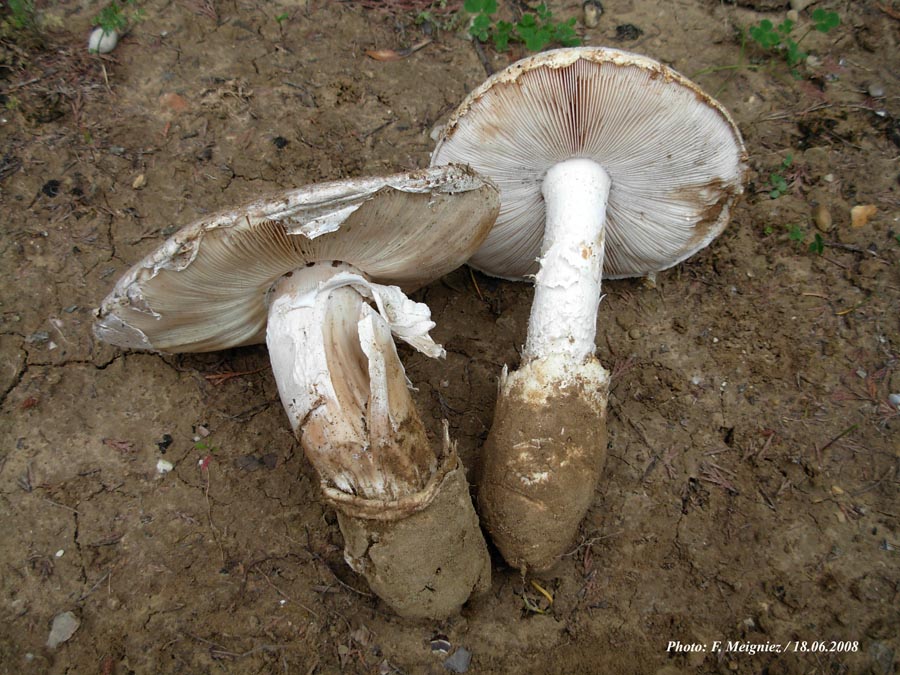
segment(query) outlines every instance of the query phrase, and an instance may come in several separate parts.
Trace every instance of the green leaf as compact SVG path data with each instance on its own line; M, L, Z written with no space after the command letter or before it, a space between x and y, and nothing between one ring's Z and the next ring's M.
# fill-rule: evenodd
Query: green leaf
M490 26L490 21L489 17L483 14L478 14L475 17L469 29L469 34L484 43L488 38L488 30Z
M814 241L810 243L809 248L808 246L809 251L821 255L824 251L824 241L822 237L818 232L815 235Z
M785 36L789 35L792 32L794 24L790 19L785 19L782 23L777 26L778 32Z
M819 8L814 10L811 15L815 25L815 29L820 32L827 33L840 24L840 16L835 12L828 12L823 9Z
M789 231L789 240L797 242L802 242L805 237L805 234L802 229L799 225L791 225Z
M464 10L469 13L476 14L474 13L479 13L483 10L484 0L465 0L464 5Z
M496 49L501 52L506 50L513 35L513 26L511 23L503 21L498 21L493 32L493 39Z
M802 62L806 58L807 54L800 50L799 46L796 42L789 40L786 45L786 50L785 54L787 62L790 66L794 66Z

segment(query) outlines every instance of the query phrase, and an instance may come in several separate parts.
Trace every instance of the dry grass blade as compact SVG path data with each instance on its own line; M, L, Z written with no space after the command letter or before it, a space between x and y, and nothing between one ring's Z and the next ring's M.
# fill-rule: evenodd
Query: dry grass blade
M420 50L432 42L432 39L425 39L408 48L400 50L385 49L373 50L366 50L366 55L375 60L386 62L401 60L408 57L414 53Z

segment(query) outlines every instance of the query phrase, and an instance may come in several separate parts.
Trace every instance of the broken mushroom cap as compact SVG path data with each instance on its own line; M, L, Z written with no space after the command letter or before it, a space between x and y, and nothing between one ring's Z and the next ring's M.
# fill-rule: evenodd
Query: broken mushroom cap
M493 181L501 192L501 209L494 228L468 264L488 274L509 279L521 279L537 273L544 226L543 180L549 168L571 158L589 159L606 169L611 185L606 217L606 251L602 277L615 278L652 274L679 263L710 243L727 224L734 201L742 192L746 155L740 134L726 110L682 75L650 58L614 49L587 47L548 51L522 60L501 71L470 93L445 126L432 157L432 164L464 162Z
M482 241L497 214L497 189L469 168L458 166L442 166L393 176L339 180L300 188L232 210L224 211L188 224L126 273L96 312L95 333L99 339L121 347L174 352L201 352L265 342L267 317L267 294L279 277L319 261L342 261L365 273L373 283L396 284L409 293L463 264Z
M306 456L319 475L323 499L338 510L348 564L368 579L373 590L402 616L444 619L490 582L490 561L469 494L464 471L445 432L443 448L435 453L416 409L394 341L394 335L430 357L444 354L427 333L434 326L427 306L408 299L398 285L410 291L460 266L482 242L500 209L497 188L466 167L448 166L382 178L346 180L305 187L199 221L184 228L129 271L97 311L96 336L119 346L182 352L214 350L266 341L281 400ZM428 553L410 554L424 545Z

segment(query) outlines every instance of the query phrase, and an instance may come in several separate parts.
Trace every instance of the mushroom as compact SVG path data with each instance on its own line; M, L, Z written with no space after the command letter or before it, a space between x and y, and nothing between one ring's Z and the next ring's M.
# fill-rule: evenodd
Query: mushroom
M486 273L508 279L534 278L535 292L520 369L501 378L494 423L485 446L479 500L481 516L503 556L514 566L535 571L548 570L570 544L591 501L606 457L605 417L610 375L594 356L597 312L601 298L601 279L653 274L676 264L710 243L725 228L735 199L742 193L746 156L738 129L722 106L681 75L652 59L618 50L589 47L549 51L522 60L495 74L467 97L448 122L432 156L432 164L464 162L492 180L501 191L501 206L496 225L468 264Z
M442 618L458 610L471 594L489 585L489 560L460 461L445 427L441 449L432 449L411 397L392 334L431 357L444 355L427 333L434 326L427 306L410 300L400 287L410 292L461 265L481 243L496 217L500 201L495 187L465 167L448 166L386 177L344 180L305 187L188 224L129 271L97 310L96 336L121 347L173 352L201 352L266 342L279 392L293 429L318 476L324 501L336 509L345 541L345 559L396 612L404 616Z

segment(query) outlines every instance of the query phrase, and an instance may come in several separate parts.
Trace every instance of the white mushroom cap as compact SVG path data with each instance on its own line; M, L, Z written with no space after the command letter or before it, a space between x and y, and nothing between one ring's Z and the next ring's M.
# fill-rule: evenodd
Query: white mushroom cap
M444 166L385 177L342 180L303 187L235 209L213 215L186 226L126 273L97 311L96 336L120 347L179 352L210 351L265 341L268 291L281 276L314 262L329 261L348 262L376 283L400 285L406 291L414 290L462 265L479 245L494 221L500 203L495 186L464 166Z
M510 279L520 279L538 272L544 221L543 178L550 167L571 158L589 158L604 168L612 181L607 212L605 278L645 275L673 266L709 244L726 226L734 200L741 194L746 158L741 135L726 110L689 80L653 59L613 49L587 47L549 51L527 58L494 75L468 96L445 127L431 160L433 165L455 162L466 163L495 182L501 193L501 208L495 226L469 264L489 274Z

